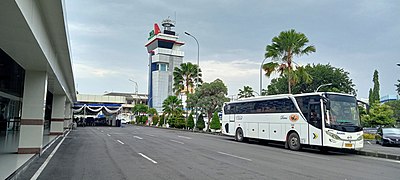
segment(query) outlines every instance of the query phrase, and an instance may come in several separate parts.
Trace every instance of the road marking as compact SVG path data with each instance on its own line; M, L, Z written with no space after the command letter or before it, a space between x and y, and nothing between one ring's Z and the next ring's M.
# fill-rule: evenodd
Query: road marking
M400 161L390 159L386 159L373 157L359 156L366 159L368 159L379 160L384 161L396 163L399 163L400 165Z
M244 160L251 161L253 160L246 158L234 155L222 152L220 152L218 151L219 154L221 154L233 157Z
M61 136L59 136L54 140L43 150L41 154L44 154L48 148L52 146Z
M102 134L104 131L101 131Z
M141 153L137 153L146 159L150 161L155 164L157 164L157 162L152 159Z
M31 180L36 180L40 175L47 165L58 149L65 139L69 134L72 131L69 131L63 138L55 148L52 152L47 158L45 161L40 167L36 173L32 176Z
M185 144L182 142L174 140L170 140L170 141L181 144Z
M368 144L372 145L371 142L367 141Z
M151 134L147 134L148 136L155 137L155 136Z
M288 153L296 155L308 157L321 159L326 160L328 160L329 162L330 159L322 157L310 155L303 153L298 153L291 151L287 151Z
M135 138L140 139L144 139L138 136L132 136Z
M122 141L118 140L116 141L122 144L124 144Z
M107 136L112 136L109 134L107 134Z
M110 126L109 129L112 129Z
M184 136L179 136L177 137L188 139L192 139L192 138Z

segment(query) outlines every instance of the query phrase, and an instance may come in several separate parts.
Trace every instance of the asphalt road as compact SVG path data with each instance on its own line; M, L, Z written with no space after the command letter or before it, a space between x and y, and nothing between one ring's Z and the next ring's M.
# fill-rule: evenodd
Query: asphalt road
M356 155L335 153L321 154L317 151L305 150L297 152L287 150L280 146L273 146L260 143L237 143L230 137L170 130L146 127L129 126L124 128L108 127L85 127L71 132L37 179L144 179L148 180L155 179L219 179L308 179L372 179L376 180L399 179L400 167L400 162L396 161ZM27 172L33 172L36 167L31 167Z

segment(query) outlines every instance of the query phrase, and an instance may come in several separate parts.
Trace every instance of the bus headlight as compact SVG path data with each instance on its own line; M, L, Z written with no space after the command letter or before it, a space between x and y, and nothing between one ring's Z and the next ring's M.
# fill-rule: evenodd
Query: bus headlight
M341 140L341 138L337 135L331 132L327 131L325 132L334 139L339 140Z
M359 136L356 140L358 141L363 140L363 135Z

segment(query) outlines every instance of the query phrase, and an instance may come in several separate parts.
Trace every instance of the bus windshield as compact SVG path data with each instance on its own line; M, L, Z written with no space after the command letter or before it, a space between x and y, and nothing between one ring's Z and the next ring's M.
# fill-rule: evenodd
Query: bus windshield
M329 115L329 118L324 119L326 120L327 127L330 127L335 129L342 130L346 131L346 126L360 127L359 129L361 128L358 109L357 104L355 97L346 96L338 95L327 95L327 97L330 101L330 110L327 111ZM351 131L356 131L355 129Z

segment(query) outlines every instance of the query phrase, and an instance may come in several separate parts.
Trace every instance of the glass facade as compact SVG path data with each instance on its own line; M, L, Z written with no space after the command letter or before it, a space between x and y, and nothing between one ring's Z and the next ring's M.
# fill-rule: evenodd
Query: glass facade
M13 136L17 133L12 133L18 131L19 131L21 114L22 102L23 90L24 82L25 70L20 66L9 56L0 48L0 146L6 148L11 146L7 144L9 141L6 140L11 138L6 136ZM8 151L8 149L1 149L0 151Z

